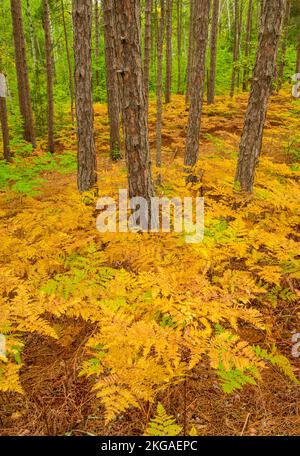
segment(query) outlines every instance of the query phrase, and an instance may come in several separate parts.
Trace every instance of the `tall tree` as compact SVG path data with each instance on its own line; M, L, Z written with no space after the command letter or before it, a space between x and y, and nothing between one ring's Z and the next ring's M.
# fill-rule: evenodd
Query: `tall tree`
M11 156L9 142L9 132L7 116L6 98L7 94L7 87L5 75L1 71L2 71L1 67L1 63L0 61L0 117L2 133L3 143L3 148L4 158L6 161L10 161Z
M36 43L34 29L34 27L31 12L30 1L28 0L26 0L26 12L29 22L29 30L30 38L31 52L33 60L35 70L36 70L37 62Z
M194 35L193 31L194 25L194 5L196 1L197 0L190 0L190 8L189 29L189 34L188 55L188 59L186 73L186 104L188 104L190 99L191 75L192 73L193 56L194 40L193 42Z
M165 97L165 102L170 104L171 99L172 77L172 18L173 4L173 0L166 0L166 74Z
M208 86L208 104L214 104L215 94L216 69L217 50L218 34L219 11L220 5L219 0L214 0L213 5L212 22L211 27L210 50L210 70Z
M298 43L297 56L296 69L296 73L300 73L300 32L299 34L299 39Z
M268 100L272 90L272 83L274 79L277 55L283 16L284 12L285 0L269 0L263 4L261 15L261 20L259 42L252 84L239 151L239 156L236 175L236 179L243 191L251 193L253 189L255 171L262 148L262 144L263 132L267 110Z
M286 54L288 37L289 31L289 27L291 8L291 0L286 0L286 4L284 17L283 22L283 28L282 39L280 56L278 68L277 73L277 89L280 90L282 86L283 80L284 70L286 63Z
M178 94L182 94L181 69L182 53L182 28L183 6L183 0L178 0L177 3L177 92Z
M146 0L145 9L145 29L144 52L144 84L145 90L146 108L148 113L149 84L150 63L151 51L151 26L152 4L152 0Z
M253 8L253 4L252 0L249 0L248 6L247 19L246 31L245 46L245 65L243 73L243 91L246 91L248 86L249 72L249 60L250 52L251 40L252 26Z
M76 106L77 128L78 166L77 186L80 192L86 191L92 188L95 184L97 180L96 167L96 155L94 138L93 117L92 82L91 47L92 25L92 0L72 0L72 10L74 37L75 80L75 94Z
M161 6L160 11L160 25L158 33L157 46L157 75L156 98L156 107L157 111L156 126L156 165L159 169L161 166L161 158L162 136L162 87L163 53L164 32L165 28L165 0L161 0L160 3ZM160 174L158 177L158 184L161 180Z
M47 87L48 109L48 149L50 153L54 153L54 114L53 91L53 69L52 64L53 60L52 53L51 26L50 28L50 16L48 0L43 0L43 21L45 37L45 50L46 60L47 82Z
M110 133L110 155L112 160L117 160L121 158L120 122L119 90L117 74L115 69L116 63L115 64L114 42L115 26L113 12L113 4L112 0L103 0L104 33L105 47L106 73L107 94L108 110Z
M197 162L199 151L200 127L204 92L205 68L206 49L208 38L209 17L210 9L210 0L197 0L194 4L194 16L193 39L194 43L193 52L193 65L190 92L190 105L188 122L186 146L185 157L185 165L192 166Z
M239 57L239 6L239 2L238 0L234 0L234 15L233 36L233 61L232 74L231 87L230 96L233 97L234 95L236 85L237 75L237 65Z
M123 3L118 0L113 0L113 7L115 23L115 29L118 33L114 33L114 47L117 57L117 68L118 80L120 88L122 114L128 172L129 197L143 196L149 202L154 193L151 172L151 164L148 134L148 128L144 85L143 78L141 48L141 21L140 0L125 0Z
M99 62L100 54L100 22L99 5L98 0L95 0L95 64L96 68L95 75L95 80L97 89L99 88L100 82L100 73L99 68L100 60Z
M29 84L26 51L26 47L23 24L21 0L11 0L11 11L13 28L13 32L15 52L16 70L17 74L19 101L20 111L24 124L24 139L29 142L35 147L36 145L33 121L32 105L31 100Z
M61 0L61 13L63 25L65 42L67 61L68 66L69 84L70 101L71 109L71 115L72 121L73 123L75 118L74 113L74 86L72 68L70 52L69 47L69 42L66 23L65 15L65 11L64 0Z

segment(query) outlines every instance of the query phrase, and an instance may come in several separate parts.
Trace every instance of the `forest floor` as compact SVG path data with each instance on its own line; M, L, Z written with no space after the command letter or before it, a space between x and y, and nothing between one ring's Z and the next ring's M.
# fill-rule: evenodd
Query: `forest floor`
M201 177L201 193L206 199L206 243L199 247L189 247L165 236L158 236L155 241L151 237L102 235L96 231L95 223L97 215L94 204L83 206L76 190L75 131L69 124L57 133L58 158L53 159L44 153L45 142L41 141L34 157L18 157L19 162L11 176L3 171L0 192L0 225L1 237L0 274L12 280L12 287L30 287L37 290L57 273L63 252L87 251L89 244L101 245L105 251L107 264L114 269L122 268L132 274L141 274L153 271L166 276L180 293L194 292L192 262L197 261L210 281L222 280L224 295L233 286L241 293L245 293L244 284L261 282L267 291L251 302L271 329L268 334L247 324L241 325L239 332L249 343L269 347L275 344L280 352L288 358L294 368L295 376L300 379L299 358L292 357L292 333L300 331L300 275L295 266L299 257L300 223L300 101L292 99L288 92L272 96L264 137L263 153L258 170L253 201L243 202L234 194L233 181L239 143L247 101L247 95L238 95L233 100L219 96L215 105L204 107L198 172ZM143 435L147 419L145 410L130 408L109 424L105 424L102 404L93 390L93 377L77 376L81 363L86 357L84 345L93 330L93 325L79 318L48 316L49 320L59 334L59 341L33 331L25 336L20 381L25 394L0 392L0 435ZM193 426L199 435L300 435L300 387L273 366L264 369L257 385L248 385L228 395L220 387L216 372L204 358L192 371L186 382L169 386L160 398L168 413L173 415L187 433ZM164 107L162 184L158 190L160 194L181 196L186 193L182 171L188 113L182 96L173 96L172 104ZM99 191L101 195L115 196L119 188L126 188L126 162L112 163L108 154L109 135L106 106L95 104L95 127L99 177ZM149 121L151 150L155 164L155 103L151 102ZM33 174L33 163L39 172ZM250 245L252 253L244 253Z

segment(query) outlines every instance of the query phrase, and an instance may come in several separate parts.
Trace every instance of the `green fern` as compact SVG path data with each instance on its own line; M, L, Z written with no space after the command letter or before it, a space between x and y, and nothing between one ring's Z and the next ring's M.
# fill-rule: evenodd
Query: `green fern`
M236 390L241 388L247 384L256 385L256 380L254 379L258 377L257 371L254 366L243 371L234 367L230 370L226 371L220 363L218 371L217 370L223 390L227 393L231 393Z
M151 419L145 432L145 436L175 436L179 435L182 430L182 428L176 424L175 420L172 416L168 416L162 404L158 403L157 407L156 416L152 419Z
M258 346L253 346L254 350L257 356L263 359L268 361L273 365L277 367L290 379L295 383L300 384L300 382L297 378L294 373L293 367L290 362L285 356L278 353L275 347L273 347L273 349L271 353L269 353L265 350Z

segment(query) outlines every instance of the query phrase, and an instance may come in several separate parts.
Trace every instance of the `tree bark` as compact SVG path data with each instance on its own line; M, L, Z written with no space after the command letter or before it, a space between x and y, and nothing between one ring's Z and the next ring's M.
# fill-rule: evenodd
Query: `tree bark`
M253 4L252 0L249 0L248 6L247 21L246 31L245 48L245 66L243 74L243 91L246 91L248 87L249 71L248 65L249 65L250 48L251 44L252 24L253 8Z
M213 0L213 10L211 30L210 51L210 71L208 83L208 104L214 104L215 94L216 70L217 49L218 33L219 11L220 3L219 5L219 0Z
M263 132L267 110L268 100L272 90L272 83L274 79L279 40L284 10L285 0L268 0L268 2L264 2L261 18L260 35L251 91L248 104L240 146L236 176L236 180L240 185L242 191L252 193L254 181L255 171L262 148L262 144Z
M152 0L146 0L145 9L145 31L144 54L144 83L145 91L146 109L148 114L149 87L149 77L150 67L151 45L151 26L152 4Z
M149 202L154 193L151 174L151 162L149 146L145 94L143 79L141 48L141 21L140 0L125 0L121 2L118 0L113 0L113 7L115 23L115 30L119 32L114 34L114 47L117 57L117 72L121 98L122 117L124 128L126 155L128 170L128 178L129 194L130 198L139 196L143 197Z
M194 33L193 35L194 17L194 5L196 0L190 0L190 10L189 31L189 39L188 54L188 58L186 74L186 104L189 104L190 97L191 77L191 71L192 67L194 40L193 42Z
M69 47L69 43L67 30L65 16L64 0L61 0L61 7L62 17L64 32L65 43L67 59L69 78L69 89L70 97L71 113L72 123L73 123L75 119L74 110L74 86L72 68L70 52Z
M107 90L107 95L108 111L110 130L110 155L112 160L119 160L121 157L120 122L119 90L118 83L118 79L116 71L116 67L114 51L114 43L115 27L113 13L113 5L112 0L103 0L104 33L105 47L106 72Z
M3 143L3 151L4 159L9 162L11 158L9 143L9 132L7 116L6 98L7 94L7 90L6 79L4 74L0 72L0 117L2 133Z
M96 167L96 155L94 139L93 118L92 81L91 50L92 22L92 0L73 0L72 5L72 11L74 35L75 82L76 115L77 119L77 136L78 158L78 172L77 181L79 192L89 191L95 184L97 180Z
M31 48L31 52L33 60L35 70L36 70L37 62L36 48L35 41L35 36L33 23L32 18L30 5L29 0L26 0L26 12L28 17L29 23L30 40Z
M166 0L166 73L165 96L165 102L169 104L171 100L172 78L172 20L173 0Z
M161 166L161 158L162 136L162 83L163 49L164 36L165 24L165 0L161 0L161 6L160 25L158 34L157 45L157 75L156 98L156 108L157 112L156 117L156 165L159 169ZM161 177L159 174L158 179L159 185L161 181Z
M234 21L233 32L234 36L233 51L233 63L232 74L231 87L230 96L233 97L234 95L236 83L237 75L237 70L236 66L238 61L239 55L239 45L238 41L239 29L239 5L238 0L234 0Z
M280 59L277 72L277 90L279 91L282 87L284 73L284 69L286 64L286 54L288 38L291 7L291 0L286 0L286 5L284 18L283 23L283 32L282 37L281 52Z
M177 94L182 94L181 72L182 44L182 15L183 5L182 0L178 0L177 3Z
M300 33L299 35L299 40L298 44L297 57L296 69L296 73L300 73Z
M21 4L21 0L11 0L11 9L14 41L16 66L18 85L19 102L20 112L24 122L24 139L29 142L31 142L34 148L36 147L35 135L34 131L32 107L29 84L26 54L26 49Z
M43 0L43 21L45 37L45 51L46 59L47 81L47 87L48 109L48 149L50 153L54 153L54 115L53 92L53 72L52 61L53 63L52 50L51 34L50 25L50 16L48 0Z
M194 52L193 62L191 84L190 106L188 122L185 158L185 165L192 166L197 162L199 153L200 126L202 109L204 92L205 76L205 64L206 50L208 38L209 15L210 9L210 0L197 0L194 5L194 18L193 37L194 45L193 54Z
M98 0L95 0L95 63L96 67L95 76L96 86L98 90L100 83L100 73L99 69L100 61L99 62L100 54L100 24L99 9L99 5Z

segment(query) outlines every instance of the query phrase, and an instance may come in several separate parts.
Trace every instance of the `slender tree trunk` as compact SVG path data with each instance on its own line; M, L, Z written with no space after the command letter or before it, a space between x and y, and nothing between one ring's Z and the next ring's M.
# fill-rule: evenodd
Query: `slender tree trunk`
M163 55L163 44L164 40L165 20L165 0L161 0L161 7L160 24L158 37L157 44L157 76L156 99L157 110L156 127L156 165L159 169L161 166L161 159L162 137L162 77ZM158 177L158 183L161 184L161 174Z
M158 29L159 29L158 22L158 5L157 0L154 0L154 34L153 32L154 37L154 41L155 45L153 47L154 56L153 61L154 67L155 79L157 76L157 49Z
M64 32L65 43L67 60L69 77L69 89L70 97L71 113L72 123L73 123L75 119L74 110L74 88L73 77L71 59L69 47L69 43L67 30L65 17L65 13L64 0L61 0L61 7L62 17Z
M238 31L238 40L237 44L238 50L238 57L239 59L241 44L242 31L243 23L243 16L244 0L241 0L240 5L239 12ZM237 72L237 86L239 89L240 85L240 70L238 67Z
M119 86L120 87L122 116L124 128L126 155L128 170L129 197L135 197L140 196L145 198L149 202L154 193L151 174L151 162L148 135L148 128L144 85L143 80L141 45L141 21L140 0L126 0L121 2L118 0L113 0L113 7L115 23L115 29L118 33L114 33L114 46L117 56L117 71Z
M145 32L144 55L144 84L145 90L146 108L148 114L149 85L150 60L151 54L151 26L152 4L152 0L146 0L145 11Z
M50 153L54 153L54 116L53 93L53 85L52 48L51 36L50 23L50 16L48 0L43 0L43 21L45 37L45 52L46 58L47 80L47 86L48 108L48 149Z
M95 0L95 63L96 67L95 76L96 85L97 89L99 88L100 84L100 73L99 69L100 61L100 24L99 5L98 0Z
M299 36L298 49L297 56L296 71L296 73L300 73L300 33Z
M75 82L76 115L77 121L77 136L78 158L78 176L77 180L79 192L89 191L95 184L97 180L96 167L96 155L94 138L93 119L92 78L91 51L92 23L92 0L72 0L72 11L74 35Z
M113 12L113 4L112 0L103 0L104 31L105 47L106 72L107 90L107 95L108 111L110 130L110 155L112 160L119 160L121 157L120 122L119 121L120 117L119 94L118 80L117 77L114 50L114 40L115 28Z
M194 14L195 4L196 0L190 0L190 11L189 32L189 39L188 54L188 58L186 76L186 104L189 104L190 96L191 79L193 55L194 41L193 42L194 33L193 35L194 21Z
M249 64L250 48L251 44L252 24L253 8L253 4L252 0L249 0L248 6L247 21L246 31L245 48L245 66L243 76L243 91L246 91L248 87L249 71Z
M182 13L183 5L182 0L178 0L177 3L177 93L182 95L181 74L181 70L182 48Z
M30 42L31 46L31 52L35 69L36 69L37 63L36 47L35 42L35 38L34 29L31 12L30 4L29 0L26 0L26 11L29 21Z
M230 96L233 97L234 95L236 85L237 73L237 64L239 56L238 33L239 35L239 5L238 0L234 0L234 23L233 32L234 36L233 51L233 61L232 76L231 87Z
M165 96L165 102L169 104L171 100L172 78L172 20L173 0L166 0L166 73Z
M195 11L195 18L193 30L194 52L191 87L190 104L187 133L186 149L185 154L185 165L192 166L197 162L199 153L200 126L204 92L205 76L205 64L206 50L208 38L209 15L210 9L210 0L197 0L194 5Z
M218 33L219 9L220 5L219 0L213 0L213 10L211 30L210 51L210 72L208 80L208 104L214 104L215 94L216 70L217 49Z
M15 56L18 85L20 112L24 122L24 139L32 144L34 148L36 146L33 122L33 117L28 75L27 61L26 56L26 50L21 4L21 0L11 0L11 10L13 27L13 31L15 50Z
M4 158L6 161L10 161L11 157L9 143L9 132L7 116L6 98L7 94L7 90L6 79L4 74L0 72L0 117L2 133L3 143L3 152Z
M284 69L286 64L286 54L288 38L291 7L291 0L286 0L286 6L283 24L283 32L281 48L281 52L279 64L277 72L277 89L280 90L282 86L284 73Z
M248 104L240 146L236 176L236 180L240 185L242 191L252 193L256 166L261 152L262 144L263 132L267 110L268 100L271 93L275 71L277 54L283 15L284 12L285 0L270 0L264 3L261 20L259 43L251 91Z

